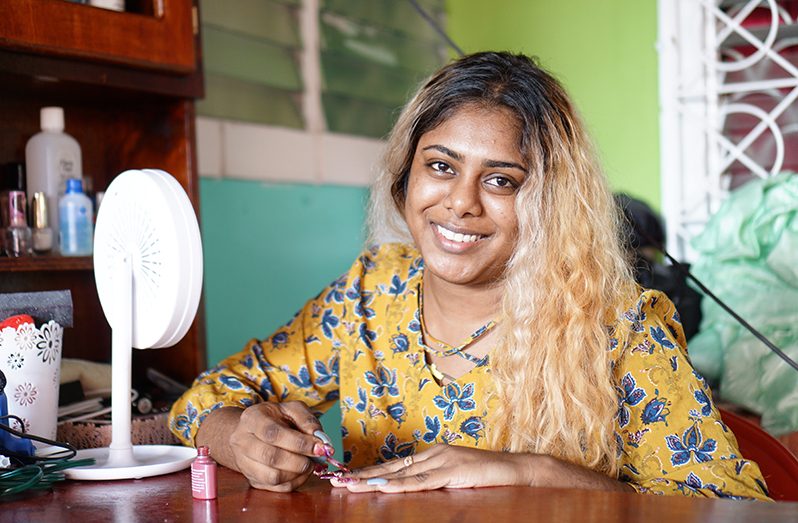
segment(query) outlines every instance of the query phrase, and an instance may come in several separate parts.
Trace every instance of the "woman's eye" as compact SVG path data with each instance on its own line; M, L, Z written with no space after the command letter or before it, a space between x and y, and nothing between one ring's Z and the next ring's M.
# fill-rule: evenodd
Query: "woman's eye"
M440 161L434 161L429 164L432 169L439 172L444 173L453 173L452 169L447 163Z
M507 177L500 176L496 176L486 180L487 184L500 189L513 189L517 188L517 184L511 179Z

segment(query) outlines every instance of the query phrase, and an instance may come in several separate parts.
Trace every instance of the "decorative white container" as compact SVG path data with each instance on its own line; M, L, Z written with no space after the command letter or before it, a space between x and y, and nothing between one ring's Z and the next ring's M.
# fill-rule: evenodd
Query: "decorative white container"
M7 327L0 331L0 370L5 374L7 381L5 392L7 398L9 414L16 415L23 420L25 432L49 439L55 439L56 435L62 349L63 327L54 321L50 321L37 328L31 323L19 325L17 328ZM12 420L9 425L19 431L19 423Z

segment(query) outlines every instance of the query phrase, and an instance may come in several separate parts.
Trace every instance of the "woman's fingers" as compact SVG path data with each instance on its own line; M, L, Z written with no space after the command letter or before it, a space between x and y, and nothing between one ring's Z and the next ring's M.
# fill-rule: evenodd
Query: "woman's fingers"
M359 478L355 481L343 481L336 479L331 480L333 487L345 487L352 492L368 492L377 491L391 493L421 491L449 487L452 476L451 471L446 468L436 468L425 471L420 471L409 474L387 478L376 477L368 478Z
M439 445L414 455L395 459L385 463L359 469L353 471L352 476L361 479L365 478L384 477L392 476L396 474L403 475L407 475L411 469L416 471L420 470L419 465L426 462L425 470L435 463L428 462L433 458L440 455L444 449Z
M293 453L310 457L325 455L321 449L322 441L312 433L321 429L320 423L305 405L298 402L289 402L282 404L275 404L267 403L256 405L245 410L239 423L245 424L246 429L265 444L277 447Z

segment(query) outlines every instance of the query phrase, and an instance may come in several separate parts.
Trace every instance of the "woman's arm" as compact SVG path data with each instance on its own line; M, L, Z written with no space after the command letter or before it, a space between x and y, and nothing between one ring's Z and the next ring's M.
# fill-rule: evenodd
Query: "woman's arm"
M501 452L439 444L408 459L399 459L383 464L358 470L340 480L333 480L333 485L347 488L356 492L378 490L384 492L405 492L445 488L467 488L497 486L534 486L601 490L634 491L631 486L596 472L545 455L522 453Z

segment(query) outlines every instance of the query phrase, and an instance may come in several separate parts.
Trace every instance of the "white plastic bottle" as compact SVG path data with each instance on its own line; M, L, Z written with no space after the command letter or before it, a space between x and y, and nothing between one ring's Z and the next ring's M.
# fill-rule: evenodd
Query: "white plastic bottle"
M31 195L40 192L46 193L49 223L55 237L59 238L59 199L65 192L67 178L82 179L82 163L80 146L74 138L64 132L64 113L62 107L43 107L40 112L41 131L29 139L26 145L27 193Z
M83 193L81 179L68 179L66 187L66 191L59 201L60 233L60 242L61 254L65 256L88 256L92 254L93 240L93 207L90 198Z

